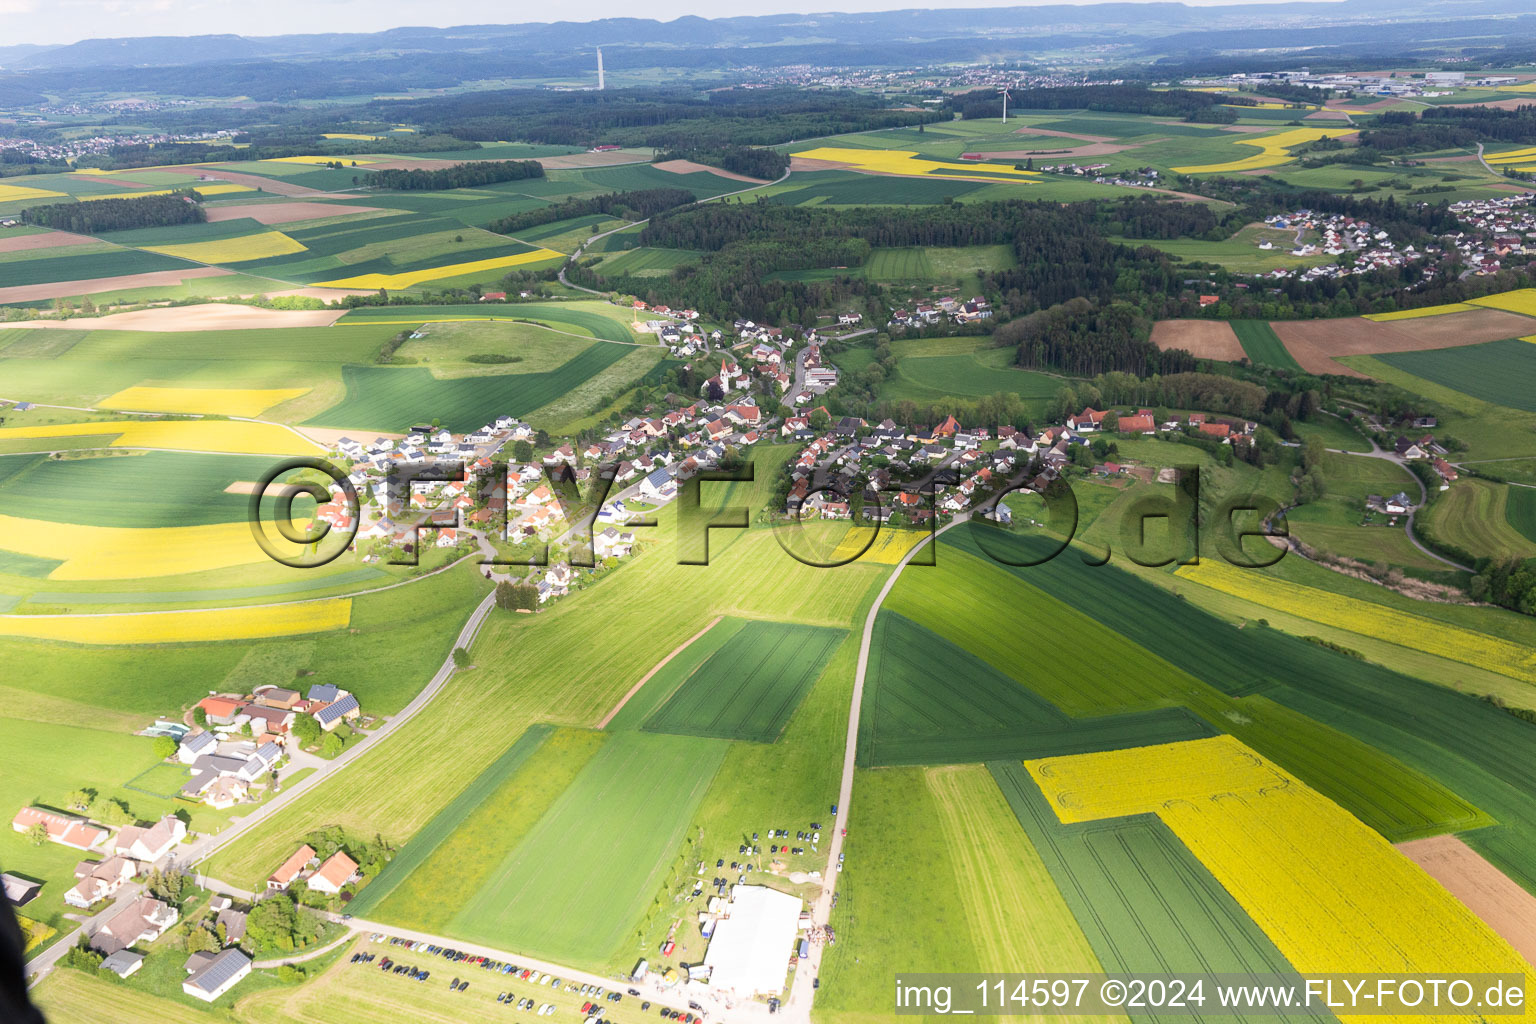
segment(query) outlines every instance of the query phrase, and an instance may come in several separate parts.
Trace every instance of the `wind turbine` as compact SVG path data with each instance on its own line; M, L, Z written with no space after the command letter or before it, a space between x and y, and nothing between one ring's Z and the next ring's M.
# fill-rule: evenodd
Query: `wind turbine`
M1002 99L1003 103L1002 110L1002 116L1001 120L1005 123L1007 118L1007 104L1011 94L1007 85L1004 85L1002 89Z

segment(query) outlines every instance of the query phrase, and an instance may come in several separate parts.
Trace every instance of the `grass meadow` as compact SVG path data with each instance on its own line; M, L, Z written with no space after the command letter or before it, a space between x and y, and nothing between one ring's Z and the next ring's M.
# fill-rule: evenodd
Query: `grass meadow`
M646 719L643 727L646 731L769 743L776 740L843 634L836 630L785 623L748 621L682 682L669 698Z
M1513 559L1522 560L1536 556L1536 543L1515 525L1529 499L1522 496L1515 498L1513 492L1520 489L1472 477L1462 477L1447 491L1439 493L1424 511L1416 517L1415 527L1429 536L1481 558L1486 557L1501 563ZM1510 507L1512 497L1517 507Z

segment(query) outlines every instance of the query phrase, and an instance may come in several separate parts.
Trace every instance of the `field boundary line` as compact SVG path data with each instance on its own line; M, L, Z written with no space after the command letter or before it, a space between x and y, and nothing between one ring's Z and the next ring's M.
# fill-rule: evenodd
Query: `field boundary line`
M604 729L619 712L644 686L652 677L678 655L709 632L723 619L725 615L718 615L693 636L676 647L644 675L596 725L596 729Z

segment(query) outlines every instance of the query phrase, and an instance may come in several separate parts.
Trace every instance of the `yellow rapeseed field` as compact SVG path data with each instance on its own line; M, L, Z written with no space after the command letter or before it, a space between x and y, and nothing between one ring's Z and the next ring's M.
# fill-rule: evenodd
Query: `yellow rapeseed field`
M286 255L307 251L302 244L280 231L273 230L226 239L142 247L148 251L205 263L235 263Z
M1282 580L1262 571L1237 568L1207 559L1196 565L1177 568L1176 575L1227 594L1305 619L1495 671L1523 681L1536 682L1536 651L1505 640L1381 605Z
M203 414L254 417L271 407L308 393L309 388L269 389L237 389L134 386L119 392L97 403L99 408L186 414Z
M79 201L92 201L108 199L121 199L170 194L191 187L201 195L218 195L242 192L255 191L251 187L229 183L219 184L189 184L175 189L152 189L106 194L83 194L76 197Z
M1303 975L1330 973L1503 972L1524 973L1528 992L1536 974L1506 941L1416 865L1347 812L1228 735L1194 741L1030 761L1025 764L1062 821L1072 822L1155 813L1186 845Z
M54 580L120 580L185 574L261 562L267 558L246 522L159 528L123 528L64 523L0 515L0 547L30 556L62 561L47 577Z
M0 428L0 440L38 439L38 450L47 450L46 441L52 438L86 437L118 435L104 447L135 447L234 454L291 455L322 455L324 449L280 425L226 420L113 420Z
M350 621L351 600L343 598L264 607L78 616L0 616L0 635L23 637L86 644L121 645L201 642L254 639L329 631L346 627Z
M23 186L11 185L0 183L0 203L42 198L61 197L67 195L60 192Z
M858 563L896 565L915 546L930 535L927 530L883 528L870 544L868 550L858 557ZM868 529L852 529L840 542L827 561L840 561L851 557L858 553L869 539Z
M1321 127L1317 128L1294 128L1274 134L1255 137L1237 137L1231 140L1234 145L1259 147L1260 151L1257 155L1217 164L1173 168L1176 172L1190 174L1232 172L1276 166L1289 162L1295 158L1288 152L1289 148L1320 139L1336 137L1354 132L1359 129L1344 127Z
M1364 316L1365 319L1377 322L1386 322L1435 316L1472 310L1476 307L1466 303L1458 302L1431 306L1414 309L1393 311L1388 313L1368 314Z
M1471 304L1504 310L1529 316L1536 317L1536 288L1524 288L1481 298L1468 300Z
M1484 159L1490 164L1515 163L1522 163L1536 160L1536 147L1528 147L1495 154L1485 155Z
M270 162L323 165L338 161L346 165L356 164L360 166L379 162L374 160L346 157L315 155L313 156L296 156L281 158L273 158Z
M381 139L381 136L367 134L347 133L323 133L322 137L328 139L338 139L362 141L377 141Z
M989 178L998 175L1025 181L1037 178L1039 172L1019 170L1008 164L938 162L921 158L915 151L835 148L818 148L794 153L794 157L843 163L863 171L882 174L914 176L927 175L937 170L949 170L967 172L979 177Z
M488 270L507 268L550 259L563 259L562 254L541 248L526 253L449 265L440 267L394 274L375 273L318 283L315 287L339 288L398 289L410 287L420 283Z

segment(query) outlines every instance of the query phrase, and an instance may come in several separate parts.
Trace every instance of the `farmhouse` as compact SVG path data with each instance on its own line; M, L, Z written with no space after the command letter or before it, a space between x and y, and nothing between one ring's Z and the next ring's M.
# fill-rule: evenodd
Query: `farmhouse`
M199 702L197 706L205 712L210 723L225 725L233 724L237 715L241 713L244 707L244 702L235 698L224 696L210 696Z
M309 889L335 895L340 893L343 887L356 877L358 870L358 864L344 852L338 851L325 861L308 879Z
M315 712L314 716L324 731L332 731L345 720L357 718L360 713L360 708L356 697L348 693Z
M267 888L274 890L286 890L302 871L316 856L316 851L306 844L302 846L267 879Z
M183 983L183 990L186 994L210 1003L217 999L251 972L253 960L237 949L227 949L219 953L201 952L192 954L188 959L185 966L188 976Z
M27 807L18 812L12 821L13 831L24 832L39 824L45 828L50 841L81 850L89 850L103 843L108 837L107 830L91 824L86 819L44 810L34 807Z
M786 959L797 936L802 903L800 898L763 886L735 885L722 917L716 924L704 961L711 971L709 984L715 988L732 992L743 999L757 995L776 995L783 990L786 977Z
M176 908L150 896L140 896L118 909L90 939L90 946L102 953L110 955L131 947L139 942L153 942L178 921L179 913Z
M99 861L82 861L75 869L76 885L66 892L64 898L66 904L85 910L98 901L112 897L137 871L131 859L118 855L114 855Z
M149 828L132 825L122 827L113 841L112 851L147 866L156 866L169 855L172 849L186 837L187 832L186 825L175 815L167 815Z
M201 731L189 734L183 738L179 746L177 757L182 764L191 765L201 756L214 753L217 748L217 741L212 733Z

